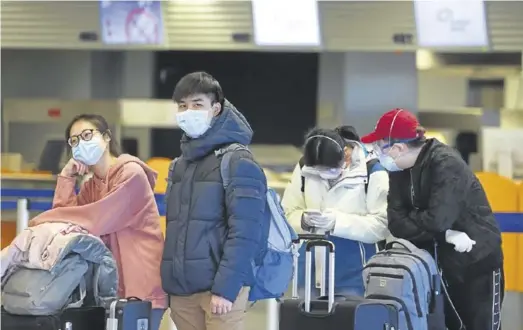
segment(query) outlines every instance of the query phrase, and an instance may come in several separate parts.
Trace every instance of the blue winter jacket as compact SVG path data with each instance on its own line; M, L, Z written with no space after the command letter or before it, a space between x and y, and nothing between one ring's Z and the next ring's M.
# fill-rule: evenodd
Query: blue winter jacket
M220 158L214 152L220 148L233 143L248 145L251 141L253 132L244 116L230 103L226 100L223 111L214 119L211 127L204 135L196 139L192 139L184 135L181 141L182 156L175 162L172 178L168 188L166 202L166 216L167 220L166 237L161 268L162 285L165 291L172 295L188 295L208 291L234 302L242 286L250 286L253 280L251 262L259 252L266 200L266 179L262 169L253 160L247 151L236 151L230 163L230 186L224 191L220 171Z

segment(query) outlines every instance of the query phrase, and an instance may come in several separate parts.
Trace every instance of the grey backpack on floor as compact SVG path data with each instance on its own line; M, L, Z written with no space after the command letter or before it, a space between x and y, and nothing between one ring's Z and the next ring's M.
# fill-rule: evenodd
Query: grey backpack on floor
M7 281L2 289L2 304L5 310L9 313L17 315L52 315L65 308L72 307L81 307L86 296L87 287L85 276L89 268L87 263L79 254L72 254L64 259L59 268L52 272L45 270L24 268L20 268L15 271Z
M445 330L444 299L441 290L442 284L436 261L429 252L418 248L408 241L400 239L387 244L385 250L379 252L370 259L364 268L363 275L365 286L365 298L370 299L390 300L399 303L402 307L400 314L400 330Z

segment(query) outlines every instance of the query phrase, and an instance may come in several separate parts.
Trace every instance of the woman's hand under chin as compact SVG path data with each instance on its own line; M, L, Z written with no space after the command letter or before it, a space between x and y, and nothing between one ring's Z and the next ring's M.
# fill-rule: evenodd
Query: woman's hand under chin
M78 161L73 158L71 158L67 163L62 170L60 174L62 176L69 177L73 177L77 175L83 176L89 172L89 170L88 166Z

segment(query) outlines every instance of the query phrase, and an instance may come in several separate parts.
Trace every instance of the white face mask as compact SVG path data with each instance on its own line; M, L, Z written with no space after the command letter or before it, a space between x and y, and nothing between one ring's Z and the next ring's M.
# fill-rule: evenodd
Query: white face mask
M195 110L189 109L182 112L178 112L176 115L176 119L179 126L189 137L193 138L197 138L201 136L209 129L212 118L210 111L206 110Z
M324 170L326 169L320 170L318 170L318 173L321 178L325 180L332 180L336 179L340 177L343 171L343 169L341 168L331 168L333 169Z

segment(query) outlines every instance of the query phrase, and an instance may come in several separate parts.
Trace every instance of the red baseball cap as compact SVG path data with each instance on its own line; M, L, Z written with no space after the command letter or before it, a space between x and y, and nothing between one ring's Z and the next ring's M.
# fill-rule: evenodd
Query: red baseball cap
M383 139L406 140L418 138L418 132L416 131L419 126L419 123L416 117L411 113L404 109L399 108L388 111L380 117L373 132L362 137L361 140L364 143L373 143Z

